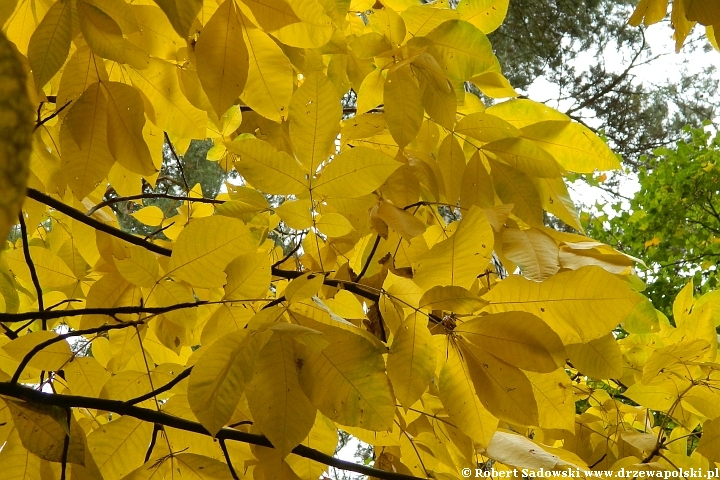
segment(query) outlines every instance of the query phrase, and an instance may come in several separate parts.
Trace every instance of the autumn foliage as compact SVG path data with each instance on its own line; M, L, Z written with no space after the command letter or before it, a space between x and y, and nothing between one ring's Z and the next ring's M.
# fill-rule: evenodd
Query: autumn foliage
M5 69L6 60L24 64L31 107L0 98L0 171L15 189L0 191L0 232L11 231L0 261L0 443L2 479L196 479L315 480L332 467L390 480L413 477L460 480L465 469L550 471L711 469L720 458L720 409L716 324L720 321L720 297L714 292L695 300L691 284L676 299L671 322L645 299L634 267L639 261L585 236L564 182L567 172L588 173L620 167L617 158L593 131L545 105L518 96L503 75L486 35L502 24L508 0L462 0L456 7L405 0L3 0L0 4L0 90L21 93L22 68ZM212 199L184 178L182 157L193 141L211 138L214 145L207 156L229 174L223 191ZM339 429L374 447L373 467L334 458ZM134 201L132 216L152 232L146 236L121 228L114 204ZM27 196L18 220L18 196L24 190L23 159L4 147L12 140L17 151L31 148ZM152 189L171 168L178 172L178 187L166 193ZM547 214L568 225L564 232L544 226ZM177 201L166 211L148 202L159 197ZM31 145L17 132L34 128Z

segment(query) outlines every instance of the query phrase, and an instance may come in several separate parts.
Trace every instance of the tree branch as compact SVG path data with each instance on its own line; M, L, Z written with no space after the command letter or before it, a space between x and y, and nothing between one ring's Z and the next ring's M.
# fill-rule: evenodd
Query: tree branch
M143 247L150 251L166 256L171 256L172 250L160 246L144 240L140 238L87 216L82 212L33 188L27 188L27 196L56 210L84 224L132 244Z
M118 197L105 200L99 203L90 209L85 214L86 216L90 216L100 209L115 203L143 199L154 199L158 198L174 200L214 204L221 204L226 203L222 200L213 199L201 197L195 197L179 196L163 193L146 193L122 197Z
M125 401L126 405L134 405L140 403L153 397L157 395L165 392L171 389L176 385L189 376L193 368L192 366L184 370L173 379L164 385L145 394L129 400Z
M361 271L358 275L355 281L358 282L360 281L367 271L370 265L382 237L378 234L374 242L373 246L365 263Z
M154 307L132 306L105 308L90 308L71 310L50 311L48 310L41 312L0 313L0 322L13 322L42 319L47 320L68 317L87 315L103 315L112 316L120 314L140 314L144 313L153 314L160 314L180 309L196 307L212 303L207 301L192 302L176 304L163 307ZM130 321L123 325L131 325Z
M224 439L219 439L220 446L224 456L230 472L233 479L236 480L240 480L235 470L233 465L228 451Z
M83 408L100 410L128 416L148 422L158 423L166 427L170 427L207 436L213 436L201 424L161 412L129 405L122 401L70 395L62 395L45 393L17 384L5 382L0 382L0 394L13 398L45 405L52 405L62 408ZM418 480L421 478L399 473L386 471L341 460L303 445L299 445L293 449L292 453L342 470L354 472L386 480ZM231 429L223 428L214 437L218 439L238 441L273 449L271 442L264 436Z
M29 250L29 246L28 233L24 218L24 213L21 211L18 217L21 231L21 237L23 245L23 249L25 260L29 269L33 285L34 285L37 295L38 307L40 311L44 311L44 305L42 291L36 269ZM47 330L47 322L43 320L42 327L43 330Z

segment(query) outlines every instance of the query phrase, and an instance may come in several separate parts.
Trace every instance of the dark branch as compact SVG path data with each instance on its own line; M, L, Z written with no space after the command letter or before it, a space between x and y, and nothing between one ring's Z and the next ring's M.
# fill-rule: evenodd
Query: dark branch
M98 210L115 203L143 199L154 199L158 198L174 200L214 204L221 204L226 203L222 200L212 199L208 198L196 197L179 196L163 193L146 193L122 197L110 198L99 203L85 213L86 216L90 216Z
M145 457L144 462L147 463L150 459L155 446L156 445L158 433L163 429L162 425L155 422L150 444L147 451Z
M29 269L32 281L37 294L38 307L40 311L44 311L44 305L42 293L42 290L34 263L32 260L29 248L29 244L28 233L24 218L24 213L21 211L18 218L20 226L25 260ZM47 330L47 324L46 320L43 320L42 325L42 330Z
M135 398L125 401L126 404L130 405L134 405L142 402L167 391L171 389L181 381L188 377L193 369L192 365L184 370L173 379L164 385L145 394Z
M127 405L123 401L70 395L47 394L21 385L5 382L0 382L0 395L45 405L52 405L62 408L84 408L100 410L128 416L148 422L158 423L166 427L170 427L207 436L212 436L201 424L153 410ZM341 460L303 445L299 445L293 449L291 453L343 470L350 471L385 480L418 480L421 478L403 474L386 471ZM264 436L231 429L223 428L214 437L218 439L238 441L273 449L271 442Z
M69 106L72 100L69 101L46 118L42 119L39 118L40 108L38 110L38 120L33 130L34 131L46 123L60 114L63 110Z
M233 479L236 480L240 480L234 468L228 451L224 439L219 439L220 446L224 456L230 472Z
M355 281L358 282L360 281L367 271L375 254L381 239L381 235L377 235L370 253L361 271L358 275Z
M82 212L33 188L28 188L27 192L27 196L56 210L82 223L135 245L140 246L148 250L168 257L172 254L171 250L152 243L116 228L105 224L91 217L87 216Z
M180 309L196 307L210 303L206 301L199 301L197 302L183 303L162 307L125 306L121 307L101 308L90 308L70 310L35 312L7 313L0 313L0 322L13 322L42 319L47 320L59 318L88 315L103 315L112 316L120 314L160 314ZM128 321L124 326L130 324Z

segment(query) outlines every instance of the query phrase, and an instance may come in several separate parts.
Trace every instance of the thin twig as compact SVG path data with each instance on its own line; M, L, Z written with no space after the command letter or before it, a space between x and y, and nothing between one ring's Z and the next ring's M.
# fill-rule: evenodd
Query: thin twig
M21 235L25 260L30 271L31 278L37 294L38 305L39 311L43 312L44 308L42 290L34 263L31 257L29 248L28 233L24 218L24 213L21 211L18 217L21 231ZM45 319L42 323L42 329L47 331L47 322Z
M65 108L69 106L72 100L69 101L46 118L40 120L40 110L42 103L38 108L38 120L33 130L35 131L46 123L60 114Z
M161 424L155 422L150 444L145 455L144 463L147 463L150 459L152 453L157 441L157 436L159 432L163 428Z
M175 159L186 189L185 191L189 194L190 188L187 181L182 163L178 155L175 150L173 145L167 133L168 132L164 132L164 137L173 157Z
M224 439L219 439L219 443L229 469L231 475L234 480L240 480L234 468L228 451Z
M171 389L181 381L189 376L191 372L193 367L191 366L184 370L180 373L174 378L170 381L164 385L145 394L129 400L124 402L129 405L133 405L137 404L154 397Z
M375 254L381 239L381 236L378 234L376 237L375 241L368 257L361 271L358 275L355 281L359 283L359 282L366 273Z
M98 210L115 203L144 199L167 199L179 201L197 202L201 203L216 204L222 204L226 201L221 200L199 197L178 196L164 193L146 193L144 194L140 194L122 197L110 198L99 203L94 206L85 213L86 216L90 216Z

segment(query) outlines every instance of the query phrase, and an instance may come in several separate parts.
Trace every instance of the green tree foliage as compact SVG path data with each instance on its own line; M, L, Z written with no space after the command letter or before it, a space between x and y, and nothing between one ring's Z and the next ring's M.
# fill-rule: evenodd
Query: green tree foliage
M631 200L618 201L612 208L617 212L610 218L606 215L588 219L588 231L590 235L614 246L624 252L643 259L649 268L642 275L648 286L645 294L651 298L655 306L670 316L672 300L687 281L693 278L698 293L717 288L720 280L717 266L720 262L720 136L701 129L686 129L684 138L675 147L658 149L645 161L646 165L637 172L640 189Z

